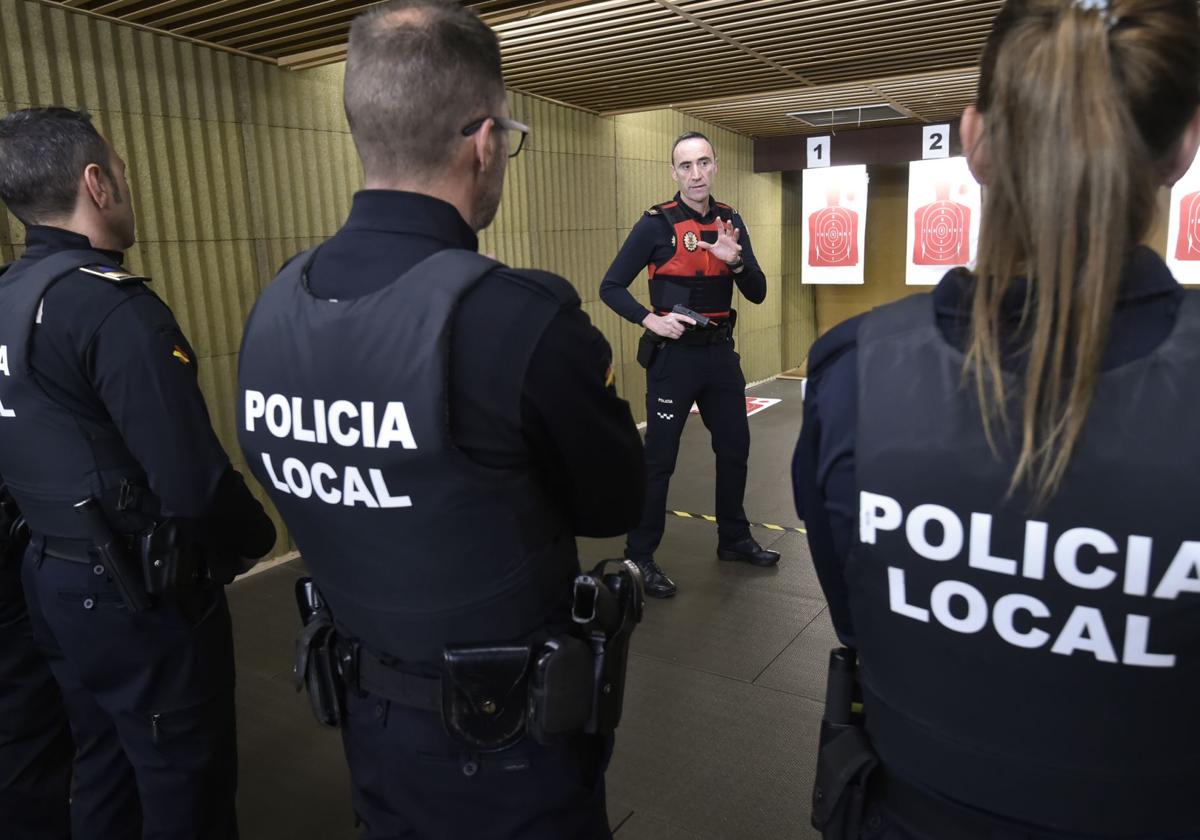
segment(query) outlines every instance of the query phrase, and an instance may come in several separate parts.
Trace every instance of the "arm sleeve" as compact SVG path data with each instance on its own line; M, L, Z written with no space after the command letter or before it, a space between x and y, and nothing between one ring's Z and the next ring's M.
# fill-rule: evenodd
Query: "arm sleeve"
M793 487L797 513L805 521L813 562L828 602L834 627L843 643L853 646L854 634L844 573L857 525L857 498L854 455L857 410L856 349L851 345L842 348L812 371L806 390L802 429L792 462ZM812 356L819 355L815 347Z
M612 351L602 334L592 325L588 317L578 306L562 311L545 330L526 374L522 402L523 426L533 459L553 495L566 511L577 535L596 538L623 535L640 519L644 486L643 448L628 403L618 396L613 384Z
M628 288L639 274L649 263L661 233L662 222L656 218L644 215L635 225L603 279L600 288L600 297L608 306L628 321L640 325L650 311L636 300Z
M764 302L767 292L767 285L765 276L754 255L748 230L739 215L734 215L734 221L736 228L740 232L739 243L742 247L742 256L744 263L744 269L739 273L734 274L735 282L742 295L753 304L760 304Z
M230 463L212 428L197 376L197 357L168 307L149 292L129 295L104 318L88 344L85 362L90 380L129 449L145 471L153 493L160 499L163 515L200 521L213 516L239 526L238 548L249 557L264 544L267 527L274 543L274 527Z

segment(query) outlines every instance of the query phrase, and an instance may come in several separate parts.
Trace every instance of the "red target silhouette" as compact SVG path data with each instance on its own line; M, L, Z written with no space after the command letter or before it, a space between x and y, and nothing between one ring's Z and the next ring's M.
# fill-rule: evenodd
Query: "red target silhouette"
M1182 261L1200 261L1200 191L1185 196L1182 200L1180 207L1180 229L1176 252L1176 259Z
M859 220L858 213L840 206L840 192L836 187L827 192L827 206L812 214L809 219L809 246L808 265L815 267L853 267L859 264L858 244Z
M913 259L914 265L939 266L955 266L968 264L970 259L971 208L950 200L950 184L942 182L937 184L937 200L917 209L915 216L915 233Z

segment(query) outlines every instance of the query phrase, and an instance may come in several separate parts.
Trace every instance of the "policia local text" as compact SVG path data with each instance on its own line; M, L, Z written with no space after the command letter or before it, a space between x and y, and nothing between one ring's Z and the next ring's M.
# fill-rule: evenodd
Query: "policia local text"
M1049 524L1029 519L1025 524L1023 554L1020 561L992 554L992 515L971 512L967 527L957 513L939 504L920 504L905 514L899 500L865 491L860 494L860 542L875 545L883 533L903 530L909 548L919 557L939 563L961 559L965 547L969 568L1037 581L1045 579L1049 566L1066 583L1081 590L1097 591L1120 585L1125 595L1172 601L1184 593L1200 593L1200 541L1182 541L1162 577L1151 587L1152 538L1129 535L1124 545L1124 575L1105 565L1103 558L1122 554L1122 546L1109 534L1091 527L1065 529L1051 545ZM1090 653L1099 661L1140 667L1173 668L1177 658L1175 654L1150 651L1151 620L1146 615L1126 614L1120 656L1104 614L1095 607L1076 605L1063 623L1042 600L1026 593L1005 594L990 605L980 589L964 581L944 579L932 586L928 606L911 602L904 569L892 566L887 569L890 610L918 622L935 622L952 631L965 634L981 633L989 624L1006 643L1033 651L1049 645L1054 654ZM1084 552L1095 556L1091 562L1081 562ZM929 539L940 532L940 542Z
M325 446L331 444L346 448L385 449L395 446L410 450L418 449L402 402L388 402L381 413L374 402L363 402L312 400L245 390L245 428L252 433L260 420L274 437ZM374 468L363 471L352 465L345 466L341 473L326 462L305 463L294 457L285 458L277 471L269 453L263 452L262 457L267 475L277 490L304 499L315 497L324 503L352 507L360 505L370 508L405 508L413 505L408 495L393 495L388 487L382 470Z

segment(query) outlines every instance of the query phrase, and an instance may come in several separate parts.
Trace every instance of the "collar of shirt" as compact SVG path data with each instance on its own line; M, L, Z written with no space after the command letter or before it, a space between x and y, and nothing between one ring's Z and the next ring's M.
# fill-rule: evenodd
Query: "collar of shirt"
M1181 288L1162 259L1147 246L1138 246L1134 251L1124 271L1118 295L1118 304L1125 304L1161 295L1177 293ZM973 276L960 268L949 271L933 291L934 302L938 314L955 318L970 319L970 301L974 283ZM1005 296L1002 308L1011 319L1019 319L1025 298L1025 284L1022 280L1013 284Z
M355 193L350 214L343 231L364 230L412 235L436 239L451 247L477 251L478 237L453 205L434 197L423 194L392 190L363 190Z
M89 239L81 234L55 227L42 225L31 225L26 228L25 250L20 259L40 259L54 253L67 250L94 250L113 261L113 267L123 265L125 255L121 252L94 248Z
M715 198L710 193L709 200L709 208L706 214L699 214L694 209L684 202L680 192L677 192L673 198L686 213L697 221L704 224L712 223L716 217L717 213L717 203Z

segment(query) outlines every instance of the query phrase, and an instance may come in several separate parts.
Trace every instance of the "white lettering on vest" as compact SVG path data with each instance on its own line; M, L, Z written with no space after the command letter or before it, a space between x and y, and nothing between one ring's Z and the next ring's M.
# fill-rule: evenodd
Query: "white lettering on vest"
M971 513L969 565L982 570L1015 576L1017 572L1017 562L1011 559L1007 559L992 555L990 546L991 538L992 516L985 514Z
M942 625L953 631L965 634L979 633L988 623L988 605L982 593L974 587L963 582L951 580L943 580L934 587L931 593L931 605L932 613ZM962 619L955 616L950 605L954 596L963 599L967 605L967 613Z
M1069 656L1079 651L1090 652L1101 662L1116 663L1118 659L1102 615L1098 609L1084 606L1076 606L1051 649L1053 653Z
M938 561L949 561L961 554L964 541L963 526L961 520L949 509L940 505L926 504L914 508L907 519L906 533L910 545L916 553L928 559ZM927 528L932 521L941 525L942 533L941 545L934 545L928 539Z
M1050 618L1050 610L1043 602L1031 596L1015 593L1004 596L997 600L993 613L993 621L998 634L1006 641L1015 646L1028 649L1042 648L1050 639L1049 633L1035 627L1024 633L1017 630L1015 624L1015 615L1017 611L1025 611L1035 618Z
M914 607L907 603L905 584L905 574L903 570L896 568L888 568L890 606L893 612L923 622L929 622L929 610L922 608Z
M1100 554L1118 554L1118 544L1108 535L1101 531L1091 528L1074 528L1067 531L1059 537L1054 550L1054 563L1057 571L1064 581L1082 589L1099 590L1106 588L1117 578L1116 572L1099 564L1093 572L1085 573L1079 567L1079 555L1081 547L1088 546L1093 548Z
M865 544L876 544L877 530L892 531L898 529L903 521L903 511L898 501L889 497L863 491L860 496L860 541Z

